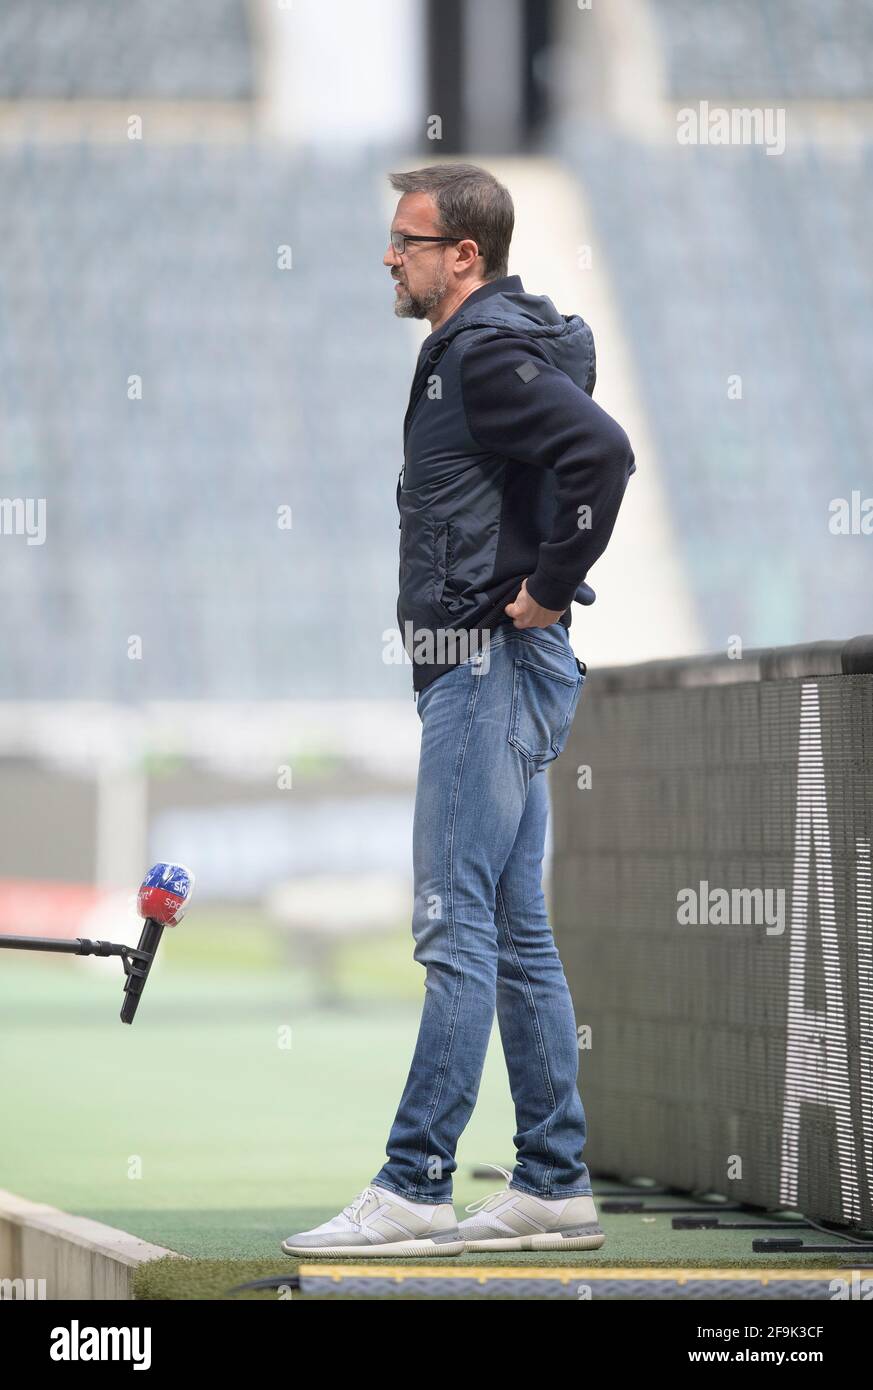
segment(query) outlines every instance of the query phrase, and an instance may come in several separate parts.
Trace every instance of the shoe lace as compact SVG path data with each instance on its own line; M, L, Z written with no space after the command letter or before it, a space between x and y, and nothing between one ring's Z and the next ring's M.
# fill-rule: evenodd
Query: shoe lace
M506 1183L504 1187L464 1207L467 1212L473 1213L487 1208L490 1202L506 1193L511 1179L512 1174L498 1165L491 1163L486 1163L485 1166L493 1168L500 1172L506 1179Z
M350 1203L343 1209L342 1215L348 1215L352 1224L360 1227L361 1223L360 1219L361 1213L363 1208L371 1198L377 1199L377 1195L372 1187L368 1186Z

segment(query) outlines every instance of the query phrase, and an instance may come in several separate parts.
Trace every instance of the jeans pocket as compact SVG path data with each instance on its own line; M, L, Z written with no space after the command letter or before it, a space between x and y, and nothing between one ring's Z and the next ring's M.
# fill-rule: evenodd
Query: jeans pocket
M513 685L508 740L515 748L538 767L555 759L566 741L585 678L577 669L571 675L567 668L567 657L561 653L552 658L550 654L537 652L535 661L517 655L514 659Z

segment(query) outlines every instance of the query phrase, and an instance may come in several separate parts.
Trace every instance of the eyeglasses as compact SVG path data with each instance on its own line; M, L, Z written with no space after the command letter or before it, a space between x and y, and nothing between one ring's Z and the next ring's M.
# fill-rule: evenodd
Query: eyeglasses
M404 254L408 242L418 242L447 243L458 242L460 238L417 235L409 235L393 231L389 234L392 248L400 255Z

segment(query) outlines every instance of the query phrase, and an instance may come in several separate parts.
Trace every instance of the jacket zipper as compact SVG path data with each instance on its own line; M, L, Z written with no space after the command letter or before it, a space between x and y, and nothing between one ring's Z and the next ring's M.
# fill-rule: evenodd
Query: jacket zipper
M403 475L405 471L405 460L398 474L397 493L396 493L398 508ZM398 522L398 527L402 529L402 511L401 511ZM414 701L417 701L417 693L414 688L412 692Z

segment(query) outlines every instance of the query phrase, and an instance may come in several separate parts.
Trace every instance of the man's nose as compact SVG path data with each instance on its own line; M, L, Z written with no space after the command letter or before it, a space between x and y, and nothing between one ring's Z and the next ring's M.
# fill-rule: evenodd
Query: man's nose
M390 266L395 265L399 258L393 244L389 241L385 255L383 257L383 265Z

